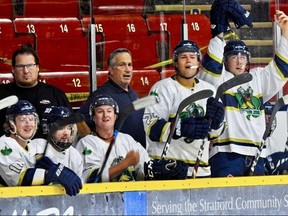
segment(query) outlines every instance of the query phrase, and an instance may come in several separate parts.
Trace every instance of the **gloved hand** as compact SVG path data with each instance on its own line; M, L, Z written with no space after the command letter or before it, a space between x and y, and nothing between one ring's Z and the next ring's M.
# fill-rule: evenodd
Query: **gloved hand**
M184 137L192 139L203 139L208 136L208 134L211 130L208 120L204 118L196 118L190 117L188 118L180 118L173 136L173 139L179 139L180 137Z
M166 160L162 159L164 160L151 160L147 162L144 163L144 167L145 179L148 180L163 180L182 179L186 179L188 170L188 165L182 161L176 160Z
M237 28L239 28L245 25L248 25L249 27L253 27L252 20L253 22L253 18L251 13L243 8L236 0L226 0L227 2L227 14L228 18L232 20Z
M57 164L53 163L50 159L46 157L45 161L49 163L50 165L48 169L46 169L45 179L44 180L45 184L48 184L52 182L59 182L65 189L67 194L71 196L73 196L77 195L82 188L82 184L81 180L77 174L70 169L59 163Z
M214 37L218 35L220 33L225 33L231 31L231 29L229 23L228 17L226 14L226 9L225 11L221 4L222 1L220 1L216 0L212 5L210 12L210 17L211 29L212 37Z
M211 97L209 99L208 97L206 108L206 117L207 119L211 119L211 128L215 130L216 130L220 127L222 122L223 122L224 118L225 110L224 112L224 107L223 103L222 103L218 101L214 99L216 98Z
M56 164L52 162L51 159L46 156L42 156L41 158L36 160L36 162L35 167L38 168L42 168L47 170L53 165L54 165Z

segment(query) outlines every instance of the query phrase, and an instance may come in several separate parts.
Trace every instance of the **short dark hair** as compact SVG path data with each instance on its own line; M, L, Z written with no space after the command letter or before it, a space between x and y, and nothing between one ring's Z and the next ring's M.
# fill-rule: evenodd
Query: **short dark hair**
M113 66L114 64L113 59L114 61L115 56L120 53L127 53L131 56L132 56L130 51L126 48L120 48L113 50L110 54L107 62L108 66Z
M38 54L33 47L26 45L22 45L22 47L18 49L13 53L12 58L12 66L15 67L16 63L16 58L18 55L25 54L30 54L34 56L36 66L37 65L39 65L39 58Z

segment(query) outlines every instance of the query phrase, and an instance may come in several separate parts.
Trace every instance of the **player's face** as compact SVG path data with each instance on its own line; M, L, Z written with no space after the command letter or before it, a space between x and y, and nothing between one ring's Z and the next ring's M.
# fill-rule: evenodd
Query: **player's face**
M114 126L117 116L115 113L114 109L112 106L106 105L101 105L103 106L96 107L95 110L95 114L93 118L94 122L95 122L96 128L103 129L109 129L114 130Z
M16 62L15 67L12 68L12 72L14 76L15 81L18 85L26 87L31 87L35 86L38 82L39 67L40 66L35 64L35 60L33 55L31 54L20 54L16 56Z
M190 77L196 74L198 70L198 68L189 68L195 66L199 66L199 63L197 54L192 52L183 52L185 53L180 53L178 56L178 60L175 66L177 67L180 73L186 77Z
M56 131L53 136L54 140L56 143L59 142L63 142L63 143L67 142L71 142L72 137L71 139L73 124L69 124L71 125L67 125L61 129Z
M36 117L32 114L28 115L20 115L16 116L15 120L15 124L17 129L17 133L23 138L26 139L30 139L34 133L36 126Z
M245 72L245 70L247 63L247 56L240 53L236 55L231 55L227 57L226 65L226 69L232 73L235 76L239 75Z
M110 76L113 81L121 87L126 90L128 90L128 87L132 79L133 73L132 59L129 53L123 52L124 53L119 53L115 56L114 60L115 62L114 66L109 67L109 69L111 76Z

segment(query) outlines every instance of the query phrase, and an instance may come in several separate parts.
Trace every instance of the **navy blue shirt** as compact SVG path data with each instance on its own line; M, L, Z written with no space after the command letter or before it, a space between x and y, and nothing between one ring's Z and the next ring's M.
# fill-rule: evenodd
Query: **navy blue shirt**
M101 94L105 94L111 96L117 103L119 107L119 115L118 120L121 116L121 112L123 112L128 106L132 106L133 101L137 100L139 98L135 91L129 87L128 92L109 79L106 83L100 87L90 95L86 102L81 106L78 112L82 113L86 117L86 122L92 130L95 130L95 125L91 118L89 114L89 108L91 104L94 100L97 95ZM129 134L145 148L146 146L146 139L143 122L142 120L144 112L144 109L133 112L129 115L123 124L122 128L120 130L121 132Z

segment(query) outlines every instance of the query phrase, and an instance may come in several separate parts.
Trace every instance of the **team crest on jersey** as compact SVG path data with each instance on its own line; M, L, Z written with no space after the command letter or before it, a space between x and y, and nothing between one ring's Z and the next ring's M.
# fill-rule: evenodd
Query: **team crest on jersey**
M246 118L250 121L251 117L256 118L258 118L260 114L260 109L261 103L259 99L255 96L253 96L253 91L251 87L249 86L246 90L241 87L237 89L237 93L235 95L236 100L237 98L239 108L241 113L245 113L246 114Z
M128 167L128 168L124 170L121 174L116 177L112 179L112 182L122 182L135 181L136 177L135 171L134 168L130 167ZM120 156L116 158L115 158L112 163L111 166L113 166L117 164L123 160L125 159L121 156Z
M2 148L1 151L2 155L7 156L11 154L12 153L12 149L7 147L6 145L3 150Z
M194 103L193 103L189 105L184 109L185 110L181 112L180 117L183 118L193 117L194 118L200 117L204 117L205 115L203 107Z
M91 155L92 151L93 150L86 148L88 147L85 147L82 153L84 155Z
M149 95L153 95L158 97L159 96L157 92L156 93L156 89L155 91L151 91Z
M188 105L185 110L181 112L180 117L183 118L187 118L191 117L195 118L199 117L203 117L205 116L204 109L203 107L195 103L191 103L193 104ZM190 143L194 141L193 140L189 138L185 138L184 140L186 143Z

